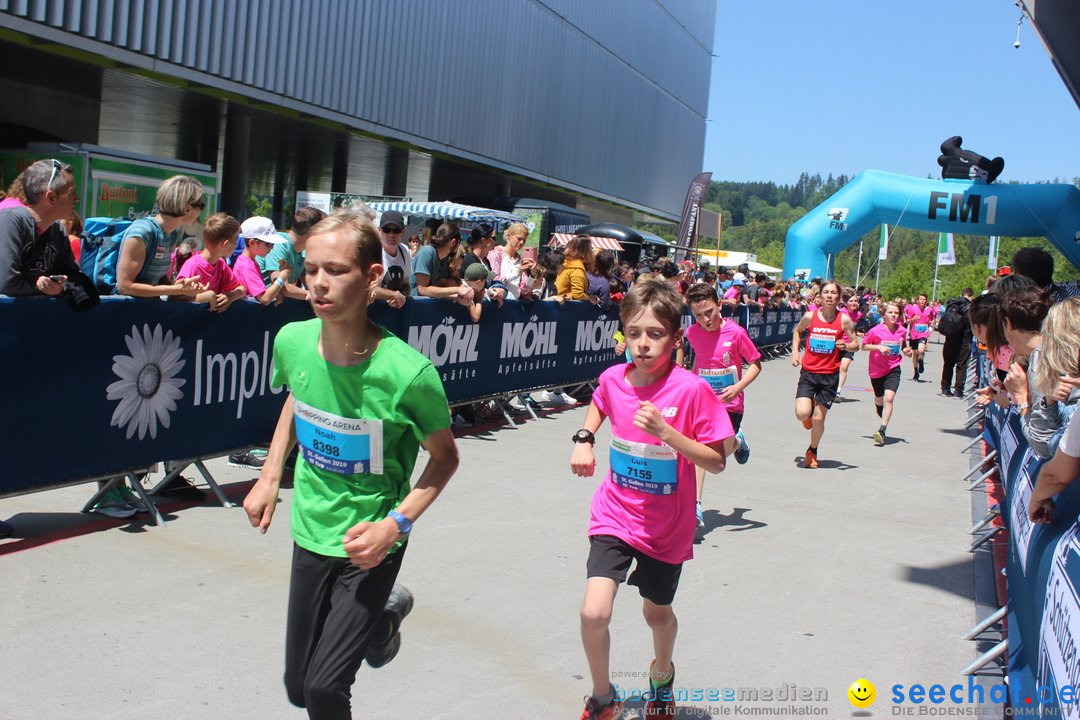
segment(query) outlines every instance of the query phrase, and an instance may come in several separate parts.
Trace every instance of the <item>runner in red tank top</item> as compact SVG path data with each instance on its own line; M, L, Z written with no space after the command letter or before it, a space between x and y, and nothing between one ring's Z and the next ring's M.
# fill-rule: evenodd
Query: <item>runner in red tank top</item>
M858 349L858 341L849 342L844 338L856 338L854 326L849 317L838 312L837 305L840 295L839 285L831 281L823 286L820 293L821 305L818 310L806 313L794 329L791 360L793 366L801 368L795 403L796 418L810 431L810 443L805 455L803 467L818 468L817 454L818 444L824 432L825 417L836 395L838 386L841 355L842 351ZM800 336L803 331L807 331L804 353L800 351Z

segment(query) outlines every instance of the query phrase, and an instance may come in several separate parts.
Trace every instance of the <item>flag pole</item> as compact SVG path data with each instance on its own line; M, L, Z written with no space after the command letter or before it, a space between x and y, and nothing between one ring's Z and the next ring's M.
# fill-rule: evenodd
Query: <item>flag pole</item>
M861 265L863 250L863 240L860 238L859 255L856 273L854 286L852 286L856 288L859 286L859 282L861 274Z

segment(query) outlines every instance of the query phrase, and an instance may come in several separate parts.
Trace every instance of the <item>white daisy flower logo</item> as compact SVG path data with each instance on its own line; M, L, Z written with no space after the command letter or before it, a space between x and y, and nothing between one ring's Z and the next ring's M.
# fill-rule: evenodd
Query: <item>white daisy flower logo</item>
M148 324L144 324L141 333L136 326L132 326L132 333L123 338L131 355L115 355L112 370L120 379L107 387L107 400L120 400L113 414L109 425L122 428L126 425L126 439L131 439L137 431L139 440L143 440L148 433L151 439L156 438L159 422L166 430L170 424L170 413L177 408L176 401L184 396L180 389L187 381L176 377L185 364L179 339L170 331L163 333L160 323L151 331Z

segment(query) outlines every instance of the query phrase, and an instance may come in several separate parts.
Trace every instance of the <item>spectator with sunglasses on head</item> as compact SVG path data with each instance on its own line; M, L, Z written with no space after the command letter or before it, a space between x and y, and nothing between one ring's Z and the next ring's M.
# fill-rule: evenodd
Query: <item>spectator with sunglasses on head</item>
M180 296L190 299L207 288L195 278L186 278L168 282L173 251L181 239L181 227L196 221L205 206L201 183L193 177L178 175L165 180L158 189L156 196L157 215L138 219L124 232L116 273L116 290L118 294L145 298L169 296Z
M63 292L69 276L79 275L79 271L65 229L57 222L73 218L78 198L70 166L55 160L40 160L28 167L22 174L22 191L26 206L16 205L0 212L0 294L15 296L43 295L58 296Z

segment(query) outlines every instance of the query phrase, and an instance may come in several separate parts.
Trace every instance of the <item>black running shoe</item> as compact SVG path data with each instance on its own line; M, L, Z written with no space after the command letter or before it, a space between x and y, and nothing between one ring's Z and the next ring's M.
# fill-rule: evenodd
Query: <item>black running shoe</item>
M228 464L231 466L258 470L262 468L265 462L267 455L267 450L258 448L238 453L233 453L228 456Z
M400 627L403 620L412 610L414 602L413 594L403 585L395 585L392 590L380 617L377 622L372 642L365 655L365 660L370 667L375 668L383 667L394 659L400 650L401 640Z

